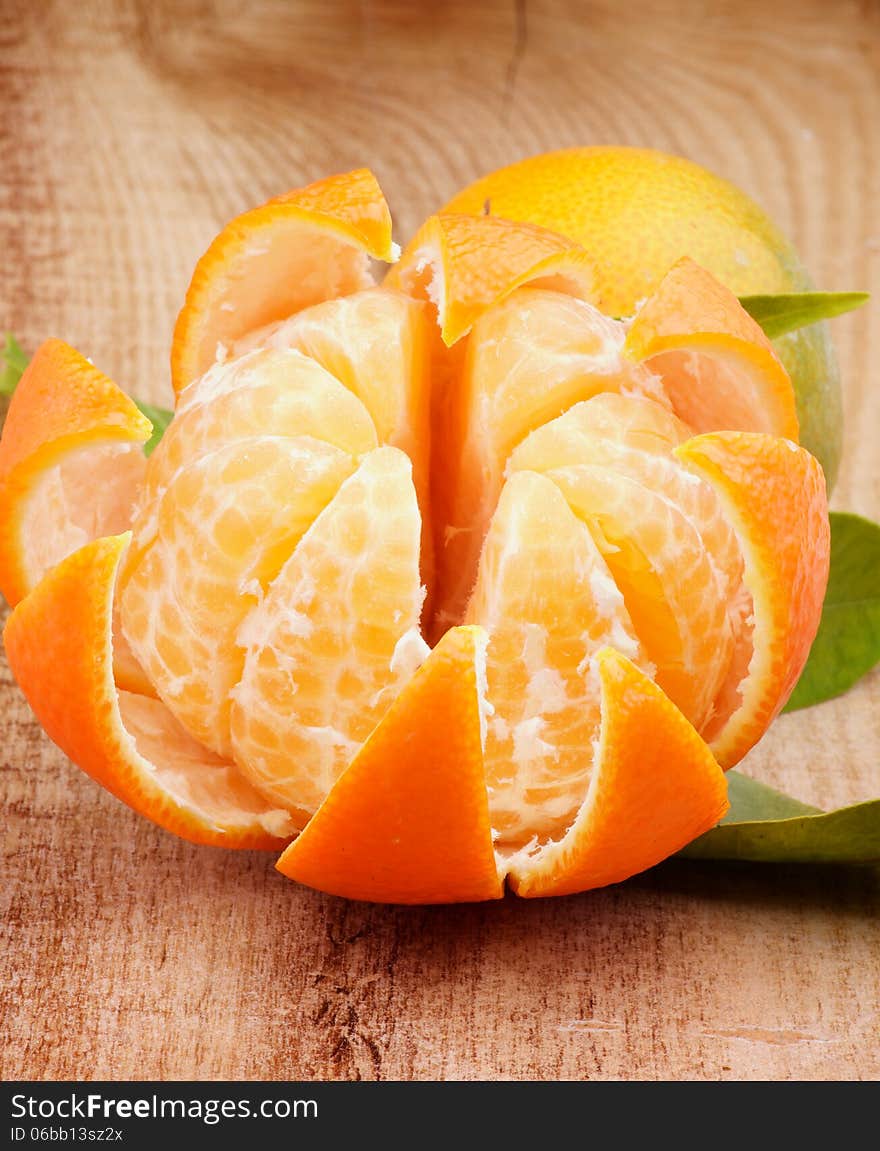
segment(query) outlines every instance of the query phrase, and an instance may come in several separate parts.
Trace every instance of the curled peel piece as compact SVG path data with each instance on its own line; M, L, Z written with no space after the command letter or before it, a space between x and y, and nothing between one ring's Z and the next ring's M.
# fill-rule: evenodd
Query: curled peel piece
M486 637L478 627L451 628L402 691L297 840L283 854L276 865L285 876L329 893L366 901L419 904L473 901L501 898L503 891L494 855L482 756L479 668Z
M627 336L625 352L633 360L644 363L659 375L677 413L695 432L708 432L720 429L760 431L798 441L799 431L792 381L760 326L746 313L735 296L710 273L687 257L675 264L635 316Z
M0 441L0 589L14 607L54 564L91 539L128 528L132 507L146 467L141 447L150 438L151 424L133 402L109 379L74 349L58 339L49 339L38 348L12 397Z
M389 210L381 190L369 169L333 176L276 198L235 218L221 231L198 262L175 328L171 356L172 379L176 393L209 368L215 361L219 344L227 349L252 330L285 318L307 306L371 286L368 258L389 261L395 258Z
M727 516L737 534L744 560L744 584L751 596L753 621L750 634L733 659L731 674L716 703L717 718L702 730L723 768L733 767L758 740L789 698L802 671L819 624L829 568L830 532L824 475L817 459L790 441L758 433L718 432L695 437L675 448L674 455L716 488Z
M591 258L579 245L545 229L490 216L439 215L429 218L413 239L398 264L388 273L384 286L398 288L416 296L421 292L436 304L443 342L449 347L468 334L481 314L525 284L547 287L597 303L594 290L595 274ZM487 250L492 251L492 259L486 260Z
M612 648L604 648L596 657L601 686L601 724L595 760L587 794L575 820L564 837L532 857L524 856L510 862L509 883L518 896L531 897L571 894L621 881L658 863L716 824L728 809L726 779L703 740L663 692L629 660Z
M129 806L171 832L196 843L238 848L279 849L293 833L288 814L270 806L238 774L235 768L192 741L158 700L116 692L112 666L112 606L117 570L129 537L123 535L96 540L63 560L18 605L8 620L3 635L10 667L47 735L84 771Z

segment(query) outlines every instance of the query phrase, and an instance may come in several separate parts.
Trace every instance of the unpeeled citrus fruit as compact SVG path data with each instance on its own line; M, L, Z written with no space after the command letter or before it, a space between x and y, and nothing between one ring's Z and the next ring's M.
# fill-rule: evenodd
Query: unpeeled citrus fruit
M736 186L689 160L649 149L610 146L572 148L531 157L489 174L455 195L443 212L494 215L547 227L579 243L595 258L597 287L610 314L629 317L655 289L673 262L689 255L738 295L768 294L810 291L813 285L795 250L759 206ZM775 340L774 348L793 381L803 444L819 459L831 487L837 474L842 444L841 395L837 362L826 323L806 327Z
M754 744L791 693L817 627L828 566L828 522L822 468L800 446L792 386L772 348L729 291L690 259L673 265L631 323L609 317L592 255L540 226L458 215L431 218L381 287L369 279L367 259L393 257L388 209L373 178L362 169L278 198L230 223L199 263L173 338L176 417L148 461L139 450L150 428L124 394L69 347L48 341L21 380L0 444L0 582L14 608L4 633L11 666L47 733L91 775L156 823L198 842L286 849L277 865L286 875L338 895L382 901L429 902L498 898L507 880L523 896L562 894L620 880L664 858L715 824L727 807L723 772Z

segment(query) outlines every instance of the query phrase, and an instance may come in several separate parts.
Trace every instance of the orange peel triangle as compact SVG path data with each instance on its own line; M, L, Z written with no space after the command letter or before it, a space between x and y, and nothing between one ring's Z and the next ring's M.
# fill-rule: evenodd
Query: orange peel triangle
M626 353L659 373L677 414L697 432L721 429L763 431L797 441L799 432L794 393L790 378L759 324L742 308L734 294L706 270L687 257L677 261L637 313L627 334ZM737 394L733 397L728 381L735 377Z
M511 867L509 882L519 896L530 897L571 894L621 881L660 862L715 825L728 809L726 780L706 744L658 686L616 650L605 647L596 657L601 686L601 725L593 769L586 797L569 831L532 861L518 862Z
M579 245L545 229L490 216L440 215L429 218L386 277L385 285L429 298L437 307L441 336L447 347L455 344L469 333L475 322L487 309L526 284L547 286L586 299L594 299L595 276L591 259ZM488 247L494 252L491 262L484 258Z
M379 723L304 830L279 859L277 867L286 876L329 893L359 900L400 903L459 902L499 898L504 893L494 854L482 758L478 663L485 638L478 628L463 626L449 630Z
M719 729L704 733L721 765L731 767L754 745L786 703L802 671L818 627L830 564L830 533L824 475L817 459L790 441L758 433L720 432L695 437L678 446L674 454L715 488L737 533L745 565L744 583L751 593L753 608L752 656L738 690L742 704Z
M11 669L46 733L81 769L123 802L165 829L195 843L236 848L280 849L292 833L287 814L271 807L239 777L235 768L194 743L159 701L118 692L114 682L111 634L113 595L117 571L128 539L128 535L101 538L62 560L14 610L5 625L4 640ZM157 754L152 761L141 752L148 747Z
M40 346L25 371L12 398L0 438L0 589L13 607L65 553L63 544L38 557L31 553L36 536L47 527L46 493L42 484L52 470L73 459L86 474L93 472L103 450L119 447L139 449L149 438L153 427L128 396L70 345L52 338ZM122 499L133 503L137 488L126 481L143 478L142 473L126 478L118 467L111 482L126 486ZM99 517L92 527L96 535L108 534L115 525ZM135 466L140 456L139 450L130 456ZM95 493L88 502L95 503L100 493Z
M176 393L210 367L218 353L252 330L285 318L307 306L370 286L368 257L388 262L396 256L391 237L391 219L385 199L372 173L364 168L315 182L303 189L293 190L239 216L226 225L199 260L175 326L171 355L172 380ZM246 278L248 291L241 290Z

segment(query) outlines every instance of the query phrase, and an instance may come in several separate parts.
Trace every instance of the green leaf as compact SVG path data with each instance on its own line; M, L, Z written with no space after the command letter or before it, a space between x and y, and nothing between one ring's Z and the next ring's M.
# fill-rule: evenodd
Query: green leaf
M4 345L0 354L0 395L11 396L15 389L29 361L28 357L12 334L6 332L4 340Z
M729 771L727 777L731 807L721 824L694 841L678 854L690 859L802 863L870 863L880 861L880 798L825 812L805 804L735 771Z
M741 296L740 302L744 308L761 326L768 338L773 339L822 320L833 318L862 306L869 298L869 294L864 292L804 292L787 294Z
M174 412L141 401L135 400L137 407L151 422L153 426L152 435L144 446L144 455L149 456L156 447L174 416Z
M800 679L785 710L792 711L818 703L844 693L880 661L880 525L853 514L834 512L831 516L831 567L819 629Z

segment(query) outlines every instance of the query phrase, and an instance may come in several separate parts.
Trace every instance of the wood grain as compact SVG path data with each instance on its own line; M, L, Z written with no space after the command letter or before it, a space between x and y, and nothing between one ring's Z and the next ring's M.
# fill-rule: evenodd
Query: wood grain
M399 240L461 185L497 165L549 147L615 141L680 151L738 182L759 199L797 243L821 287L877 289L880 258L880 10L875 2L630 2L622 19L616 2L470 3L183 2L98 4L3 0L0 24L0 322L31 348L50 333L69 339L136 395L159 401L169 398L167 358L171 325L195 259L225 218L275 192L365 162L374 167L392 203ZM10 1077L379 1078L876 1078L880 1073L880 879L877 872L668 864L621 887L558 901L412 911L348 904L294 886L272 871L269 858L192 848L140 820L81 776L42 736L2 662L3 932L1 1073ZM880 678L875 674L844 699L782 719L747 763L748 770L824 806L880 793ZM879 518L880 320L876 307L835 323L850 433L836 504Z

